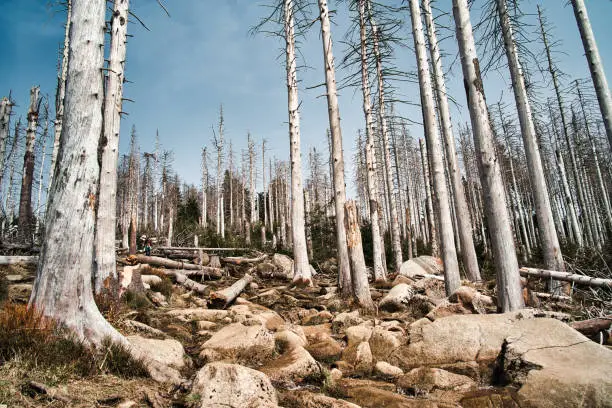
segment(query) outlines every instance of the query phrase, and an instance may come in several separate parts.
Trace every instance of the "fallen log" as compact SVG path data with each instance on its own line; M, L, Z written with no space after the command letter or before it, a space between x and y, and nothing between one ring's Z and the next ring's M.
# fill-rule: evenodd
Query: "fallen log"
M135 263L140 263L147 264L155 266L162 266L166 268L173 269L195 270L199 270L203 267L197 265L180 261L176 261L165 258L154 256L149 256L138 254L136 255L132 255L128 257L128 261Z
M563 295L559 295L542 292L533 292L534 295L539 298L544 299L556 301L571 301L571 297L569 296Z
M570 326L581 333L587 336L593 336L603 331L609 332L612 328L612 314L607 316L580 321L571 322Z
M237 298L240 294L253 279L252 275L245 274L242 278L229 287L220 291L211 292L209 296L209 307L215 309L224 309Z
M203 267L199 270L177 270L178 272L183 274L189 277L196 276L211 279L220 279L223 275L223 270L218 268L207 267Z
M0 256L0 265L10 265L19 264L30 265L34 265L38 263L38 256Z
M239 265L257 263L264 261L268 256L267 254L264 254L260 256L255 258L233 257L225 257L220 259L225 263L227 263L235 265Z
M208 248L188 247L158 247L155 249L162 250L193 250L191 251L199 250L215 252L216 251L248 251L252 249L250 248Z
M541 269L524 267L519 269L520 274L524 276L533 276L541 278L549 278L562 281L571 282L578 284L596 287L605 287L612 288L612 279L607 279L591 277L584 275Z
M179 284L190 290L191 290L200 294L205 294L206 290L207 290L207 286L196 282L190 279L184 274L176 270L164 270L165 274L174 278L177 284Z

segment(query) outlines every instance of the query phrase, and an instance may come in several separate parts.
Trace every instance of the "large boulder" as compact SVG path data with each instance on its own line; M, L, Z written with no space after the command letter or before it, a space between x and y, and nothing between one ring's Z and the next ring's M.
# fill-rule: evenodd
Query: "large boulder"
M452 373L441 369L423 367L414 369L400 377L397 382L398 387L410 394L415 395L420 395L429 393L438 390L467 391L476 387L476 383L470 378L466 376Z
M221 321L227 317L229 313L227 310L205 309L201 308L190 308L188 309L174 309L166 312L166 314L179 320L184 322L197 321L208 321L217 322Z
M380 360L387 361L388 356L405 342L405 335L400 331L391 331L381 327L375 327L372 331L369 339L368 340L374 360L378 361Z
M459 286L449 297L449 302L458 303L475 313L484 314L487 312L487 307L491 308L494 307L494 303L491 297L482 294L472 287L464 286Z
M496 380L519 387L518 396L521 406L549 407L564 406L612 406L612 351L591 341L564 323L551 318L535 318L539 312L528 309L515 312L493 315L462 315L440 318L429 324L410 326L410 344L399 347L392 352L388 362L404 369L422 367L436 367L459 373L467 372L475 366L483 381L491 381L494 371Z
M304 378L321 375L321 368L315 359L309 354L307 350L300 346L289 349L282 355L278 358L265 364L260 370L269 376L272 381L276 383L283 384L300 383Z
M440 258L429 256L418 256L420 257L413 258L405 262L401 265L399 274L411 278L415 278L430 275L443 275L444 271L443 263Z
M272 262L277 268L281 270L286 277L290 279L293 277L293 260L289 256L282 254L275 253L272 258Z
M358 325L365 321L359 316L359 310L355 310L351 312L347 312L339 313L332 321L332 330L337 333L343 332L346 328Z
M183 346L179 341L172 339L150 339L135 335L126 337L131 346L136 357L141 358L153 379L159 382L165 383L165 382L177 385L184 382L180 374L180 370L192 363L186 355Z
M221 359L238 362L243 362L253 364L262 362L269 358L273 355L275 346L274 336L261 324L246 326L241 323L235 323L224 327L216 333L202 345L202 357L216 360Z
M199 401L194 405L201 408L219 408L223 407L238 408L274 408L278 407L276 392L267 376L263 373L240 365L217 362L205 365L197 374L194 380L191 393Z

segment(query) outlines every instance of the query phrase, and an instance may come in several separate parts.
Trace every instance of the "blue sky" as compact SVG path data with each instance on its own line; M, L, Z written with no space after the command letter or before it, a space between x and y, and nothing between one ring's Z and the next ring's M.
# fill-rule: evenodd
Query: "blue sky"
M246 135L249 130L258 143L264 137L270 146L269 155L282 159L288 159L288 137L285 74L279 40L264 35L250 36L248 30L267 12L259 0L192 0L164 1L172 17L167 17L154 0L132 0L133 10L152 31L145 31L133 18L128 31L135 36L129 39L126 77L133 82L125 85L125 97L135 100L123 107L129 114L122 122L122 150L126 150L132 125L136 126L142 151L152 151L155 133L159 129L163 148L174 150L174 168L186 182L200 185L200 148L205 145L211 146L212 127L217 125L219 104L224 104L226 137L232 140L237 154L246 147ZM41 85L41 93L54 98L59 44L63 41L63 15L59 6L52 6L45 0L0 0L0 24L3 40L0 68L0 97L11 92L18 105L14 112L25 117L30 86ZM311 147L326 151L325 131L328 126L327 107L322 88L306 90L324 81L319 27L316 23L302 45L302 53L309 68L297 73L301 83L302 152L305 163L307 149ZM572 9L564 0L541 0L549 21L555 25L553 33L562 43L563 54L557 55L561 69L572 78L587 78L589 74ZM612 15L612 2L605 0L587 0L587 7L608 77L612 79L612 27L609 22ZM364 127L360 92L347 89L341 92L340 100L345 157L350 164L357 130ZM456 63L448 80L449 92L460 104L452 108L454 121L468 121L460 68ZM491 71L485 78L485 89L489 102L498 100L502 91L508 97L510 84L507 70ZM344 5L332 0L329 7L338 9L333 30L336 59L340 60L343 49L341 41L348 26L348 13ZM398 51L396 64L407 70L414 71L415 57L409 47ZM444 62L447 69L456 54L454 33L446 30L441 36L449 36L441 45L449 55ZM406 105L396 107L401 114L417 122L421 122L420 109ZM418 101L418 86L406 83L399 91L409 99ZM451 0L438 0L437 7L450 13ZM416 123L409 128L415 137L422 136L422 128ZM354 192L351 168L347 168L347 182L350 192ZM526 11L535 12L536 1L528 0L524 2ZM438 23L451 26L448 16L442 16ZM540 44L535 40L531 47L536 52L540 52ZM412 43L408 24L405 33L408 44ZM477 8L484 0L476 0Z

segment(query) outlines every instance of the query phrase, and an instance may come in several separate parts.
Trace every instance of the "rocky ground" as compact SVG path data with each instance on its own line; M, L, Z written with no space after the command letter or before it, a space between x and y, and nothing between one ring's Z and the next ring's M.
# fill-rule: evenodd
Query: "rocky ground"
M107 316L129 339L132 344L165 369L152 373L153 379L120 380L109 375L87 381L70 380L55 389L60 398L46 398L43 406L107 406L128 407L145 406L236 407L330 407L612 407L612 349L598 344L568 326L570 315L559 311L572 306L551 303L507 314L495 314L493 284L465 284L450 297L445 297L441 266L434 258L422 257L404 264L400 274L387 283L373 284L371 291L377 310L363 311L338 295L333 260L321 266L313 288L290 288L291 258L278 254L251 262L222 262L223 272L221 279L199 282L207 287L199 295L180 285L165 286L165 271L142 265L122 268L123 290L146 298L138 308ZM211 293L230 286L248 273L254 277L237 299L225 308L209 309ZM14 301L27 299L32 271L11 266L9 294ZM39 400L23 396L23 406L37 406ZM537 301L528 289L524 290L530 305ZM17 388L18 378L3 385ZM14 373L5 365L0 374Z

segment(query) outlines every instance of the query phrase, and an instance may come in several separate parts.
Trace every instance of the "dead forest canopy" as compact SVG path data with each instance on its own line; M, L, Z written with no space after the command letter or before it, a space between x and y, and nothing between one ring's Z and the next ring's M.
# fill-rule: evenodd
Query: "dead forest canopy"
M304 341L301 356L320 369L294 381L315 384L320 393L366 403L348 391L334 388L331 369L368 379L375 361L362 371L351 347L368 343L369 336L334 326L340 313L356 313L376 326L397 319L402 346L411 347L408 332L453 315L509 313L538 306L544 316L562 320L600 344L609 343L612 304L612 99L598 48L610 46L594 37L584 0L572 0L566 10L574 14L584 49L584 78L565 76L558 54L564 51L545 9L513 0L478 0L479 15L470 14L467 0L449 2L349 0L335 2L299 0L269 1L259 21L252 21L251 35L267 35L282 49L283 87L287 92L288 151L281 160L269 152L273 141L259 135L228 135L223 104L207 139L197 146L200 157L199 183L188 183L175 169L173 146L159 132L145 150L136 126L126 133L123 106L129 94L129 38L134 25L145 26L126 0L68 0L61 5L66 21L55 90L33 86L27 99L23 89L5 95L0 107L0 370L22 379L33 369L46 384L30 381L17 392L23 396L44 394L69 405L69 395L53 387L77 376L115 375L128 388L145 376L177 385L169 399L179 406L199 405L198 380L220 351L210 346L220 331L265 315L264 336L270 336L268 306L282 319L306 326L328 323L347 350L319 358L307 344L312 333L293 334L281 344ZM304 149L300 131L301 71L319 63L330 124L320 146ZM169 368L146 359L148 340L125 336L143 330L154 340L174 342L196 362ZM361 129L354 135L342 134L339 90L356 95L363 110ZM277 374L285 361L268 362L286 350L265 350L258 362L253 355L232 357L269 375L282 395L290 388ZM479 382L503 386L523 384L504 362L505 348L494 359L494 372L478 373ZM303 61L299 46L310 30L323 39L319 61ZM504 77L510 97L485 98L487 78L493 71ZM412 118L404 90L405 82L418 89L418 114ZM214 324L192 316L193 310L220 312ZM63 372L45 372L42 366L58 366L71 355L78 356ZM450 81L456 77L465 84L465 94L451 95ZM332 23L341 13L350 22L343 33ZM119 134L129 134L128 150L120 152ZM598 321L594 333L575 322ZM160 406L155 393L145 396L151 406ZM159 3L161 13L171 15L173 6ZM36 355L24 357L35 344L41 345ZM407 356L396 363L408 371ZM14 397L0 391L0 403ZM401 66L408 56L417 65ZM382 373L376 379L395 383ZM235 317L248 308L247 317Z

